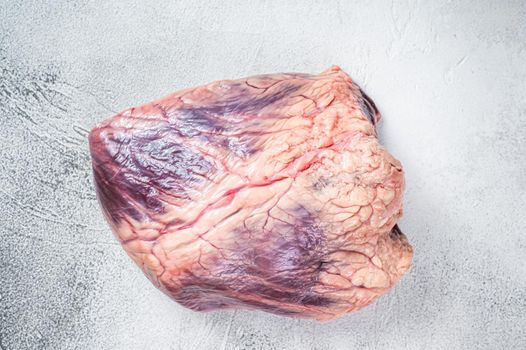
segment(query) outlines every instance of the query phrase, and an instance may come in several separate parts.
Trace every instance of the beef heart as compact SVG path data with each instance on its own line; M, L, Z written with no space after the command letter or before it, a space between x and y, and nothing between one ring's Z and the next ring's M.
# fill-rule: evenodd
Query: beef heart
M401 164L378 143L376 128L380 115L374 104L339 67L334 66L318 75L296 73L260 75L237 80L225 80L178 92L156 101L124 111L96 126L89 135L96 190L104 213L114 233L127 253L158 288L185 307L199 311L233 308L257 309L281 315L322 320L331 319L369 304L395 284L409 268L413 250L396 224L401 215L404 180Z

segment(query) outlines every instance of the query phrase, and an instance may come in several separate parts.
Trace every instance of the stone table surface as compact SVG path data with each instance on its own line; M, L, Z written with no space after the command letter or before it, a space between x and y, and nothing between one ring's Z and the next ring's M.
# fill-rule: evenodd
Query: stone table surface
M0 349L467 349L526 349L526 2L522 1L228 1L8 1L0 3ZM327 323L283 318L263 313L248 311L196 313L179 306L153 287L120 248L103 219L94 194L86 134L96 123L123 109L153 100L176 90L220 79L283 71L318 73L336 63L349 73L376 102L384 116L380 131L384 145L406 166L405 214L400 224L415 248L414 267L394 289L368 308Z

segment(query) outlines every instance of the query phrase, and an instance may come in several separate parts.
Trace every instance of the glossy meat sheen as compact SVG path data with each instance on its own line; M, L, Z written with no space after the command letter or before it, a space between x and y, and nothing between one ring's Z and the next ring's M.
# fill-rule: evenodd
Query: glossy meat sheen
M402 213L403 173L401 165L378 142L375 128L379 115L373 102L336 66L319 75L293 74L260 75L238 80L218 81L205 86L184 90L143 106L127 110L98 125L91 131L90 142L97 192L106 217L125 250L155 285L184 306L200 311L227 308L251 308L289 316L322 319L330 319L365 306L387 291L409 268L413 251L396 224Z

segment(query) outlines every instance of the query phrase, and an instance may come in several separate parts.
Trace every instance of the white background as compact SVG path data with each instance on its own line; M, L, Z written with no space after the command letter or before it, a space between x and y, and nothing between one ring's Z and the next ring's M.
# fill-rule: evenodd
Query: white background
M50 2L10 1L0 3L0 349L428 349L517 349L526 347L526 218L526 1L165 1L100 1L96 2L59 0ZM289 319L256 312L220 312L200 314L182 308L155 289L122 251L105 224L94 195L86 136L88 130L114 112L155 99L180 89L220 79L275 72L319 72L336 63L349 73L375 101L383 115L380 133L384 145L405 165L406 177L405 215L400 224L415 249L414 267L391 292L370 307L328 323Z

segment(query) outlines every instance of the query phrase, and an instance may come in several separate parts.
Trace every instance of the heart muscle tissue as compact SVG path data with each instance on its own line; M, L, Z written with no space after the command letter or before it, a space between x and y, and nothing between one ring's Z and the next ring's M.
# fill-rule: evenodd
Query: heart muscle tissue
M317 75L294 73L258 75L236 80L223 80L177 92L151 103L128 109L97 125L89 134L95 186L103 212L113 232L126 252L154 285L183 306L198 311L239 308L260 310L284 316L328 320L366 306L388 291L411 266L412 248L396 223L402 215L404 176L401 164L379 143L376 128L380 115L374 103L345 72L335 66Z

